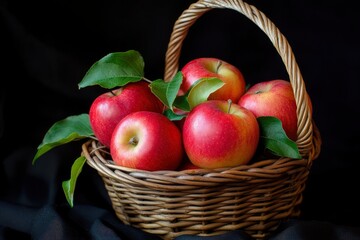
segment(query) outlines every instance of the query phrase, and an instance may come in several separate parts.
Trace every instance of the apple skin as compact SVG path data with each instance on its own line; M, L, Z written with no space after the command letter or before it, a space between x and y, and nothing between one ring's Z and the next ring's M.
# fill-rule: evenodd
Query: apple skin
M291 140L296 141L297 139L297 108L296 103L293 91L290 82L282 79L275 79L273 80L265 81L257 83L250 87L246 92L240 99L238 103L241 106L253 112L256 117L265 116L272 116L277 118L281 120L284 131ZM309 103L311 104L310 98Z
M232 104L229 112L229 102L222 100L208 100L198 105L190 111L185 120L183 127L183 138L184 148L190 161L195 165L201 168L209 169L227 167L232 167L248 163L255 154L259 141L259 126L256 118L252 112L234 103Z
M161 113L146 111L140 111L129 114L121 120L115 128L111 139L110 152L114 162L118 165L130 168L150 171L163 170L174 170L178 168L181 163L184 153L181 132L176 125Z
M183 77L183 81L180 87L178 95L184 95L191 87L196 81L202 78L206 78L215 77L221 79L225 84L221 88L214 92L209 95L208 100L226 100L231 99L234 103L238 102L239 98L245 93L246 89L246 83L244 77L242 73L238 68L231 64L227 62L217 58L204 57L194 59L185 64L181 70Z
M161 102L151 91L147 82L143 81L129 83L124 86L102 94L95 98L90 107L89 114L90 123L93 130L94 134L99 141L100 142L107 147L110 147L110 143L113 130L119 121L128 114L133 112L146 110L161 113L163 112L164 106Z

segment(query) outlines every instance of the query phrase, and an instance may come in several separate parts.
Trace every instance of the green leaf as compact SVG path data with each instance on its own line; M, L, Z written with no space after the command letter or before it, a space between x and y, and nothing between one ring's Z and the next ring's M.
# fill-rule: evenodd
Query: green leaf
M224 85L224 82L218 78L201 78L203 79L199 79L189 91L187 98L188 104L189 102L190 109L192 109L197 105L207 100L210 94L214 92L220 88Z
M167 109L166 109L163 114L169 119L172 121L175 121L183 119L185 116L186 118L186 114L177 114L172 111L173 110Z
M278 156L299 159L301 158L297 145L295 142L288 138L282 126L281 122L278 118L267 116L262 117L257 118L259 124L260 130L260 138L265 148L270 150L274 154Z
M71 168L71 175L69 180L65 181L62 182L62 187L67 200L67 201L71 207L73 207L74 193L77 179L82 170L84 163L85 165L86 159L84 156L80 156L80 157L76 159Z
M164 80L160 79L154 81L149 84L150 88L154 95L158 97L162 103L170 109L172 110L173 109L173 105L176 98L182 82L183 77L181 72L179 71L174 77L171 81L165 82Z
M186 95L178 96L177 96L173 104L175 107L184 111L190 111L190 108L187 97L188 97L188 94L184 94Z
M130 50L125 52L119 52L111 53L107 55L92 65L78 85L79 89L90 86L97 85L109 89L123 86L130 82L136 82L141 80L144 76L144 61L140 53L134 50Z
M91 137L94 135L90 123L88 114L79 114L81 115L70 116L53 124L47 132L44 137L42 143L37 147L38 151L33 159L32 164L34 164L37 159L44 154L50 150L56 147L73 141Z

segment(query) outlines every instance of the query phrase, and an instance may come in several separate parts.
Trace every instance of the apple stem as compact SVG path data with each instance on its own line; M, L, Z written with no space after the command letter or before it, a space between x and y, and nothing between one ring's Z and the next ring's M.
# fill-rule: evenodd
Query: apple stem
M110 90L110 92L113 96L117 96L116 95L113 91L114 90Z
M228 101L228 109L227 113L230 113L231 106L232 104L232 100L230 99L226 100Z
M97 140L99 139L94 136L89 136L90 139L96 140L99 141Z
M222 64L222 61L218 61L217 64L216 68L216 72L217 74Z
M134 145L132 146L136 146L137 145L139 141L137 137L135 136L133 137L129 140L129 144Z
M152 81L144 77L143 76L143 80L149 83L152 83Z

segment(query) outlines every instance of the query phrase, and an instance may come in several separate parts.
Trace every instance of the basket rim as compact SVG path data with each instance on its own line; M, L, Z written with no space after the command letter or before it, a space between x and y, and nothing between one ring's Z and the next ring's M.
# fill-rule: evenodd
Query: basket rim
M150 171L146 170L136 169L119 166L114 163L108 149L97 140L91 139L82 144L82 156L84 156L88 165L97 170L100 175L115 179L122 182L125 179L130 182L137 182L139 184L161 189L167 189L177 187L180 189L197 188L200 186L208 186L239 181L251 181L254 179L276 179L293 174L304 169L309 172L313 161L319 155L321 142L319 131L315 127L314 142L314 150L308 155L300 159L282 158L265 159L244 165L240 165L234 167L211 169L166 170Z

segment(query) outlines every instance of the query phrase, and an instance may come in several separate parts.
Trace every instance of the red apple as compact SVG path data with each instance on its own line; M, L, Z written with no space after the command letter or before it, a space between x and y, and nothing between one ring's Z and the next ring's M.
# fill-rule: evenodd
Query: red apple
M226 100L231 99L235 103L237 103L240 97L244 94L246 89L246 85L243 74L238 68L231 64L217 58L196 58L185 64L181 71L183 75L183 81L180 88L178 95L184 95L191 87L198 80L202 78L208 78L215 77L221 79L225 84L221 88L211 94L208 98L208 100Z
M120 88L102 94L95 99L90 106L89 115L90 123L94 133L98 140L105 146L110 147L110 142L113 130L119 121L125 116L133 112L145 110L162 113L163 109L163 105L160 101L151 91L146 81L139 81L141 82L130 83Z
M140 111L129 114L121 120L115 128L111 139L110 152L113 160L117 165L135 169L139 169L151 171L162 170L174 170L178 168L182 160L184 152L181 133L177 126L165 116L159 113L146 111Z
M278 118L282 123L283 128L288 137L295 142L297 139L297 108L295 100L294 95L290 82L285 80L279 79L274 79L276 80L271 80L257 83L249 88L245 94L241 97L238 103L241 106L253 112L256 117L265 116L272 116ZM309 99L310 105L311 103Z
M185 150L190 161L195 165L202 168L212 169L213 168L232 167L248 163L255 154L259 140L259 126L256 118L252 112L229 101L219 100L208 100L198 105L191 110L185 120L183 127L183 141Z

